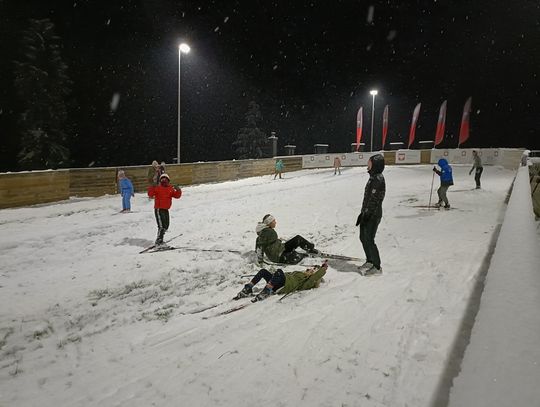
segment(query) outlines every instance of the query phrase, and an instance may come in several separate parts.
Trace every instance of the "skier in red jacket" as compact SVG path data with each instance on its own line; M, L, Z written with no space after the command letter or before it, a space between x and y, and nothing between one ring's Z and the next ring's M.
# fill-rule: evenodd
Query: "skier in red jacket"
M157 245L162 245L165 232L168 230L169 224L169 209L172 204L172 198L180 199L182 192L179 187L173 187L170 183L170 177L166 174L162 174L159 179L159 184L156 186L148 186L148 195L150 198L154 198L154 209L158 230L158 234L155 243Z

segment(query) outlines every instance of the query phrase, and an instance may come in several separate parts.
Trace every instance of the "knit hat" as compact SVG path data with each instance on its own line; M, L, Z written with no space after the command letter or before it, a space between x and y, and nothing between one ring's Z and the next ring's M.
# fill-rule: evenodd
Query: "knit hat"
M267 224L265 225L270 225L275 219L275 217L270 214L267 214L263 219L263 223Z
M168 174L165 173L161 175L159 179L161 180L163 178L167 178L170 182L170 176L169 178Z

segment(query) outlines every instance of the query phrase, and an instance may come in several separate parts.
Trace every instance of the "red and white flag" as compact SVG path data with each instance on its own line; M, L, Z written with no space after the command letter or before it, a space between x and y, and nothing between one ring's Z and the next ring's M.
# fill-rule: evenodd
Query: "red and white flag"
M447 101L445 100L441 105L439 113L435 137L434 146L436 146L442 142L444 137L445 128L446 116Z
M418 103L414 110L411 124L409 137L408 148L410 148L410 146L414 141L415 137L416 125L419 115L421 106L421 103Z
M363 116L363 107L360 107L357 114L357 118L356 137L356 151L358 151L360 147L360 144L362 136Z
M470 113L471 107L472 97L469 97L466 102L464 106L461 123L459 136L458 147L463 143L469 138L469 129Z
M383 117L383 121L382 140L382 150L384 150L388 128L388 105L386 105L384 110Z

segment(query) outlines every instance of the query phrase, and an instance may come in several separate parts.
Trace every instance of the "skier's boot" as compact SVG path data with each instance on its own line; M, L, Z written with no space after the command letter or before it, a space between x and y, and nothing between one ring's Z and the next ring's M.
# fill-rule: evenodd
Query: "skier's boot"
M373 264L371 262L367 262L367 260L365 263L361 265L358 269L358 271L360 274L364 274L365 272L366 271L373 267Z
M367 276L378 275L382 274L382 268L380 267L372 266L372 267L365 271L364 272L364 276Z
M252 293L252 284L247 283L244 287L233 299L236 300L250 296Z
M273 294L272 289L266 287L250 301L254 302L261 301Z

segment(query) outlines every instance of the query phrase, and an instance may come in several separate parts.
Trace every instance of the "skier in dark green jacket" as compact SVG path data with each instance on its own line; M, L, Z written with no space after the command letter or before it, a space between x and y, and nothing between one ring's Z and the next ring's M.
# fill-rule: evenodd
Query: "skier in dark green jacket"
M261 269L249 283L247 283L234 299L238 299L246 297L252 294L253 288L262 278L267 282L265 288L251 301L255 302L264 300L269 296L279 291L280 294L286 294L300 290L307 290L318 287L327 269L327 262L325 261L321 266L317 266L303 271L283 272L283 269L277 269L273 274L265 269Z
M270 214L264 216L263 221L258 223L256 229L257 237L256 242L257 262L261 264L265 253L269 260L275 263L296 264L304 257L299 253L294 250L299 247L309 253L318 253L313 244L301 236L297 235L287 241L280 240L275 230L276 222L275 217Z

